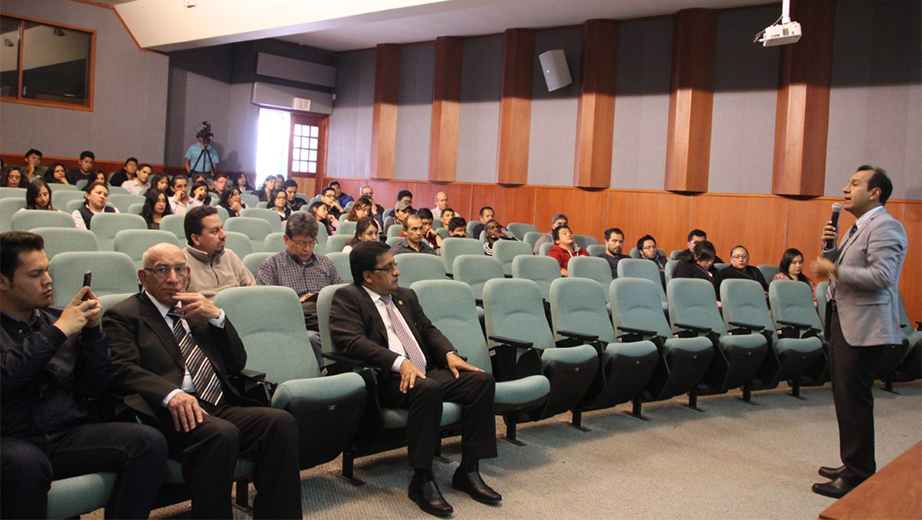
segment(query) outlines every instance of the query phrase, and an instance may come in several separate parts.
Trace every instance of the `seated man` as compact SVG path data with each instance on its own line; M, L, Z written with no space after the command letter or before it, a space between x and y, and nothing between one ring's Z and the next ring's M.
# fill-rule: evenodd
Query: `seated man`
M687 249L678 254L675 259L682 261L694 256L695 243L707 240L707 233L700 229L694 229L687 235ZM720 257L715 255L714 263L724 263Z
M327 186L334 189L334 196L336 200L339 204L341 208L345 208L346 205L355 200L352 196L342 192L340 183L336 180L332 180Z
M455 211L451 208L445 208L441 213L441 214L438 218L445 229L449 228L449 223L456 215Z
M533 249L535 255L540 254L541 245L548 242L553 243L553 230L562 225L568 224L568 219L566 215L562 214L557 214L552 218L551 231L540 237L536 242Z
M123 184L126 182L134 179L139 166L138 160L133 157L129 157L124 163L123 168L118 171L113 173L109 178L108 181L110 185L124 187Z
M483 251L488 256L493 256L493 249L496 243L501 240L517 240L516 238L506 235L504 226L495 220L491 220L486 223L484 232L485 240L483 246Z
M184 174L178 174L172 178L170 187L174 195L169 200L171 208L172 214L184 215L189 210L194 207L202 205L202 202L189 196L188 189L189 180Z
M171 244L161 243L146 250L138 276L144 290L109 309L103 319L103 327L110 340L113 368L108 390L162 432L168 442L171 456L182 462L182 471L191 500L193 518L232 518L230 490L238 457L243 456L256 462L252 478L258 492L254 501L254 518L301 518L300 484L298 458L298 431L293 417L286 411L263 407L241 396L228 381L228 376L237 374L246 366L247 352L226 314L201 293L185 292L189 274L184 251Z
M78 167L70 169L66 172L67 184L75 185L77 181L81 180L92 181L95 175L93 168L95 160L95 154L91 151L82 151L79 157Z
M188 291L201 292L209 299L213 299L216 294L225 288L257 285L254 277L234 251L225 249L226 235L223 230L223 224L214 206L197 206L187 213L184 220L184 229L187 240L187 245L184 250L187 264L190 270Z
M405 239L399 244L390 250L395 255L406 253L423 253L435 255L437 254L436 250L423 240L423 227L422 220L419 216L413 215L406 218L404 222L404 229Z
M416 215L422 220L422 236L434 249L438 250L441 246L441 236L434 230L432 226L434 218L432 212L427 208L421 208Z
M467 221L462 217L453 217L449 222L448 228L450 237L462 238L466 238L466 229Z
M392 225L404 225L406 218L415 212L409 202L402 200L395 205L393 216L386 218L384 225L383 230L386 234L387 229Z
M400 190L397 194L396 198L397 202L407 202L408 206L412 206L413 198L413 194L409 190Z
M662 285L665 291L666 286L665 277L665 267L668 259L663 255L659 253L656 241L651 235L647 234L640 238L637 243L637 248L640 258L650 260L656 263L660 273Z
M568 225L564 224L554 228L553 233L554 244L548 252L548 255L558 261L560 266L561 276L568 277L568 263L571 258L577 256L589 256L587 251L579 247L571 230Z
M374 191L372 187L368 185L363 185L360 189L361 196L368 198L372 206L371 216L373 216L378 223L379 227L383 226L384 221L383 214L385 209L374 201Z
M216 174L213 181L213 185L208 189L211 193L212 197L220 198L228 184L228 174L223 172Z
M127 181L120 186L128 190L129 194L136 195L140 195L142 190L149 188L149 180L153 170L150 164L144 163L141 163L138 168L135 175L135 178Z
M338 219L343 212L343 208L335 197L335 188L327 187L322 189L320 200L326 204L328 208L328 212L332 217L334 219Z
M432 473L432 462L440 441L438 430L443 401L454 402L462 405L462 461L452 480L453 487L467 493L478 501L489 504L499 503L503 497L484 483L479 473L479 459L496 457L495 422L492 411L495 389L494 377L462 360L450 342L427 318L412 290L398 287L398 271L392 255L384 243L370 241L357 243L350 254L351 270L355 283L339 289L333 297L330 320L332 338L348 356L363 360L380 370L377 392L382 406L408 409L407 438L409 461L415 472L409 486L409 496L424 511L438 515L450 515L453 509L442 496Z
M112 369L107 339L98 326L101 306L89 287L82 288L64 309L51 308L51 281L42 236L25 232L0 233L0 324L0 338L2 381L2 407L0 411L0 490L0 518L47 518L48 493L52 480L97 472L116 472L116 481L105 512L107 518L147 518L158 494L167 453L167 445L163 435L151 427L132 423L89 424L84 398L101 394Z
M443 213L448 207L448 195L444 192L441 191L436 194L436 207L432 208L431 211L435 219L441 219Z
M479 239L485 228L487 222L495 219L495 212L493 208L489 206L485 206L480 209L479 215L480 219L480 223L476 224L472 232L472 238Z
M611 228L606 230L604 235L606 248L605 252L598 256L608 261L611 271L613 279L617 279L617 265L620 260L630 256L622 254L624 239L624 233L618 228Z
M32 148L27 151L24 155L24 169L23 174L25 179L30 180L39 177L44 176L47 170L47 167L42 167L41 164L43 156L42 151Z
M321 355L321 347L316 302L316 298L310 298L326 286L344 283L333 262L323 255L312 254L317 243L318 225L315 219L305 212L296 212L287 220L285 233L283 239L288 249L267 258L260 266L257 276L257 285L274 285L290 287L297 293L301 300L308 334L320 367L324 365Z
M297 197L298 186L296 181L292 179L289 179L282 183L282 188L286 195L288 208L293 212L300 210L302 206L307 203L305 201Z

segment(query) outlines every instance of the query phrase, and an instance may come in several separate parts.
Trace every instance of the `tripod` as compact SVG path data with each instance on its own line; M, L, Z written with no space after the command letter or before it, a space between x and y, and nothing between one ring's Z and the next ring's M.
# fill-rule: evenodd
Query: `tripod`
M198 165L204 157L204 161L203 165L207 167L206 171L213 177L214 171L214 166L211 159L210 154L208 151L209 142L203 142L204 146L198 157L195 162L190 169L190 175L195 172Z

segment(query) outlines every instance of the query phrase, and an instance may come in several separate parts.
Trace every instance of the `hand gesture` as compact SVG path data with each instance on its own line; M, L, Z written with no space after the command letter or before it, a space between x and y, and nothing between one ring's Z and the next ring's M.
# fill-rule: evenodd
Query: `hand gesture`
M836 227L832 223L832 221L828 221L824 227L823 232L821 239L824 242L828 240L832 240L835 244L838 239L838 235Z
M206 319L215 319L219 318L221 314L221 310L215 306L213 302L205 297L200 293L192 293L183 292L175 294L175 299L183 304L180 310L183 317L187 319L193 317L200 316Z
M400 372L401 380L399 388L400 392L405 394L409 389L414 387L416 378L426 379L426 376L408 359L404 359L400 367Z
M446 360L449 369L453 374L456 379L460 377L459 371L483 372L483 370L467 363L458 355L452 352L447 355Z
M837 273L835 264L827 259L819 258L810 266L815 277L834 279Z
M188 432L196 428L197 424L203 423L203 416L208 414L200 406L196 398L184 392L180 391L173 396L167 404L167 407L173 419L175 430L178 431Z
M61 315L53 325L59 329L68 337L72 336L87 326L97 326L101 310L101 306L99 302L88 287L83 287L69 304L64 309ZM84 294L90 294L90 299L83 301Z

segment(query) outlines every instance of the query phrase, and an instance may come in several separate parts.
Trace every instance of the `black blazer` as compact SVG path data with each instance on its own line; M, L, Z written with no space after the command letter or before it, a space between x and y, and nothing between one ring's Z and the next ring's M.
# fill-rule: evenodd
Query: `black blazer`
M706 280L712 284L714 288L716 297L719 302L720 298L719 287L720 283L720 278L719 274L713 266L708 271L711 276L706 273L696 264L684 261L680 261L676 266L672 278L694 278Z
M388 349L387 331L375 304L367 292L362 287L351 284L337 290L333 298L330 314L330 329L333 340L346 355L368 362L375 367L390 373L398 354ZM404 288L398 288L392 295L395 306L403 316L416 340L426 357L428 367L443 368L447 367L446 356L455 350L448 339L431 323L422 310L414 291Z
M138 293L110 308L103 317L102 325L109 339L113 367L108 389L134 410L155 419L164 399L171 391L181 388L185 370L182 354L170 328L146 293ZM201 317L187 320L197 344L210 360L222 382L225 398L232 404L259 404L242 398L228 381L228 374L236 375L245 367L247 356L242 342L227 318L223 329L214 326Z

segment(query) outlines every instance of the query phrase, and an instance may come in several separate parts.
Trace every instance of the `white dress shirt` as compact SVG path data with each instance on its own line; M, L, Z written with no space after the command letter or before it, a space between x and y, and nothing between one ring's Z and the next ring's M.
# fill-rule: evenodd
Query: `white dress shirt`
M388 314L385 304L381 299L380 295L363 285L362 288L368 293L375 305L387 329L388 345L389 350L398 354L398 357L392 366L392 371L396 372L400 372L400 367L406 358L406 353L402 343L394 330L393 325ZM409 327L401 313L397 310L395 314L419 350L425 361L425 355L419 346ZM396 301L393 305L397 306Z

